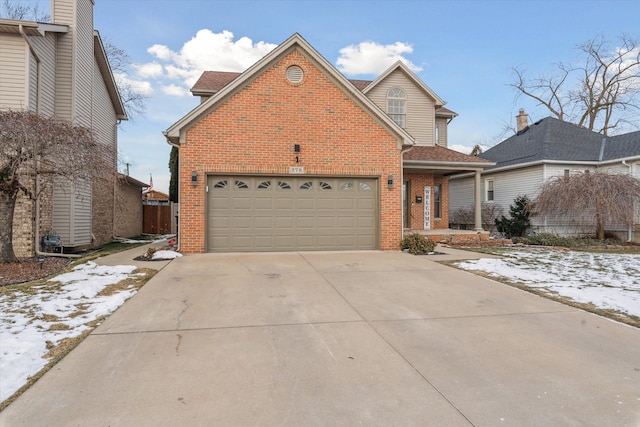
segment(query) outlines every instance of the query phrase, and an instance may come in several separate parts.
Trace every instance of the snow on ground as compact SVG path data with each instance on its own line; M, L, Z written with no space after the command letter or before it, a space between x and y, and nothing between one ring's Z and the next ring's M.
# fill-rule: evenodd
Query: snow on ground
M152 257L153 260L169 260L177 258L182 256L182 254L178 252L171 250L159 250L155 252L154 253Z
M162 235L153 240L145 240L127 239L123 239L117 240L121 243L129 244L144 243L160 243L165 241L173 237L175 237L175 234L168 234L166 235Z
M133 284L129 288L103 292L107 287L128 278L134 277L135 266L124 265L114 266L100 266L91 261L77 266L71 271L53 278L44 284L0 293L0 402L4 401L27 382L29 377L41 370L48 362L45 356L51 347L59 345L64 339L76 337L89 328L89 323L114 311L136 292L136 288Z
M504 277L512 281L522 283L532 288L537 288L569 298L580 303L591 303L600 308L620 311L631 315L640 316L640 254L614 254L532 249L500 251L503 258L485 258L454 263L459 267L466 270L483 271L494 277Z

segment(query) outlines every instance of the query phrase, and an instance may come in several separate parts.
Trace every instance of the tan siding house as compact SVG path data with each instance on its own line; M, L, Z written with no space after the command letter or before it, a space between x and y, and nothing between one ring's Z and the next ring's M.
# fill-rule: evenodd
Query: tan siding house
M115 185L117 142L117 124L127 117L106 58L100 37L93 27L93 0L51 0L51 23L44 23L0 19L0 109L26 109L48 116L92 128L97 138L98 148L112 167L112 173L94 177L89 181L69 182L60 177L54 178L38 177L30 184L45 189L38 200L19 199L14 217L14 251L18 257L27 257L40 251L39 237L54 230L61 238L65 251L109 242L114 236Z

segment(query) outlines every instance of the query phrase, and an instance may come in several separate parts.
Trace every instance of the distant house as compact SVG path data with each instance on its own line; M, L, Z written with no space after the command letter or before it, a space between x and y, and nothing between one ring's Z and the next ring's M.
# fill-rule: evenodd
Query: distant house
M51 23L46 23L0 19L0 109L24 109L93 129L105 157L112 166L115 176L117 151L117 126L120 120L126 120L127 116L113 77L100 36L93 26L93 0L51 0ZM38 250L39 237L55 229L65 247L77 248L109 242L114 236L115 221L114 216L116 179L104 180L95 178L89 182L69 182L59 177L54 178L39 176L37 184L46 189L45 194L36 203L21 197L17 202L13 225L14 249L18 257L30 256Z
M170 206L169 196L167 194L154 190L147 192L143 192L142 196L142 200L143 204L148 205Z
M141 200L142 189L149 185L124 174L118 174L118 184L116 188L114 227L114 237L127 237L125 238L140 236L143 231L143 204Z
M517 117L518 129L516 134L481 154L482 158L495 162L494 166L487 167L482 174L482 202L486 205L494 205L502 207L507 217L509 207L518 195L527 195L531 198L535 197L540 186L548 177L569 175L587 170L601 169L617 173L627 173L640 178L640 131L614 136L605 136L576 125L548 117L528 126L528 117L522 109ZM594 233L593 229L586 229L577 221L535 217L531 220L535 231L548 232L566 235L576 235ZM473 177L463 174L458 174L450 177L450 217L456 210L467 208L467 201L473 191ZM637 224L635 227L609 225L608 231L617 233L620 237L629 240L640 239L640 230ZM574 213L577 218L580 213Z
M398 250L404 231L414 230L439 236L448 235L448 175L469 170L477 174L491 162L447 149L447 127L457 114L444 107L445 102L400 61L372 81L348 80L297 33L283 43L243 73L205 72L192 89L193 94L201 97L201 104L165 131L169 143L179 149L180 249L184 252L327 250L373 249ZM474 194L467 200L474 205Z

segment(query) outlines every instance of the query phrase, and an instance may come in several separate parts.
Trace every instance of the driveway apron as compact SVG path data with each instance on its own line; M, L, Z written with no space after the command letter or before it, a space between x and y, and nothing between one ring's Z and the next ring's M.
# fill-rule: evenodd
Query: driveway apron
M189 255L171 262L67 356L0 414L0 425L57 426L199 426L341 426L364 425L393 426L547 426L551 425L640 426L640 331L435 262L436 257L419 257L397 252L357 252L328 252Z

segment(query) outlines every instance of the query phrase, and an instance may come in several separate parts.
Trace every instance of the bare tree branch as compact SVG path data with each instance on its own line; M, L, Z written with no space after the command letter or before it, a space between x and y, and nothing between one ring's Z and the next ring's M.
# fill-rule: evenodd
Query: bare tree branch
M572 122L591 130L607 135L624 125L639 127L633 120L640 110L640 42L623 33L618 39L616 48L601 35L577 46L577 50L581 53L582 63L573 65L557 64L555 74L527 80L523 69L512 68L515 75L514 83L510 84L516 91L516 98L523 95L532 99L547 109L556 119Z
M113 44L109 39L104 41L105 52L116 81L122 102L130 117L143 116L146 110L146 103L148 96L144 93L134 87L127 78L128 73L131 63L129 55L122 49Z
M0 18L12 19L15 20L31 20L39 22L48 22L51 16L41 9L39 3L36 3L30 6L28 5L18 3L13 0L3 0L0 10Z
M0 221L3 225L0 229L0 262L15 261L12 243L12 225L16 201L20 193L32 200L40 198L45 187L36 185L36 178L41 177L61 177L71 182L79 180L108 179L112 178L114 153L108 152L109 148L95 142L93 132L89 129L74 125L68 122L48 118L29 111L2 110L0 114Z

